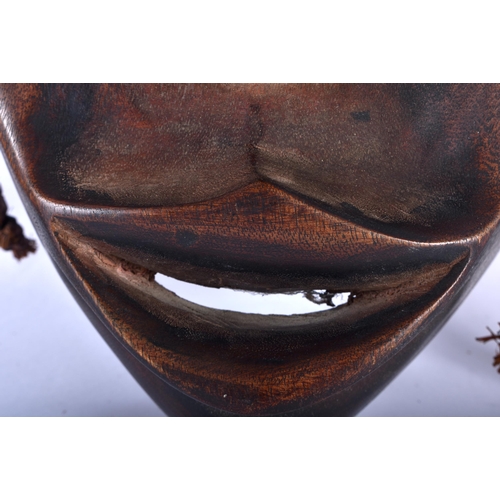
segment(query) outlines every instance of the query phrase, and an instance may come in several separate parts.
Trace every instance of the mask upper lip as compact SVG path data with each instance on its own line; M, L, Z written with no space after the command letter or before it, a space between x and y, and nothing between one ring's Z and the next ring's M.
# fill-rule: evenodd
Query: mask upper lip
M64 206L54 215L54 231L62 225L80 238L92 239L91 246L105 254L110 254L153 271L205 286L233 288L264 293L294 292L304 290L325 289L341 291L370 291L397 287L403 274L420 269L423 263L448 264L464 254L469 240L421 242L405 240L371 230L316 207L277 187L263 182L256 183L214 200L180 207L129 209L72 207L70 218Z

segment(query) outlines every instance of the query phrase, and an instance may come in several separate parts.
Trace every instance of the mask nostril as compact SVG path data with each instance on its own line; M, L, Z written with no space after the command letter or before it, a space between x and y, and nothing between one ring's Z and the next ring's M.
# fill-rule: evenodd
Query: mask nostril
M351 292L336 293L325 290L299 291L294 293L268 293L264 294L242 290L235 290L227 288L215 288L198 285L182 281L157 273L155 277L156 282L180 297L196 304L216 309L247 313L268 315L272 314L285 315L292 315L313 313L327 310L351 302L352 296Z

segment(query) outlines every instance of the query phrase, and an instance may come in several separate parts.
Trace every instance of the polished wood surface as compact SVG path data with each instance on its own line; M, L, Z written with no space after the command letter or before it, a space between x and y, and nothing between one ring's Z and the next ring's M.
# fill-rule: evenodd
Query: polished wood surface
M346 415L355 413L374 397L438 330L497 251L499 210L498 182L500 89L493 85L260 85L5 85L0 88L1 143L34 224L67 285L109 345L165 412L171 415ZM205 308L178 297L154 281L157 272L202 285L268 293L322 290L352 293L349 303L320 313L290 316L247 314Z

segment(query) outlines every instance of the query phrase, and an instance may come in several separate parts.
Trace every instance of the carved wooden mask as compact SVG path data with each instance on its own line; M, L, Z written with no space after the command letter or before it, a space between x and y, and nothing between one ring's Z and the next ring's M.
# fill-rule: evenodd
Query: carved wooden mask
M0 88L0 139L13 174L41 238L67 285L106 341L157 403L170 415L351 415L366 405L429 340L476 281L497 250L499 210L500 87L488 85L251 85L5 85ZM351 293L349 303L320 313L287 316L248 314L210 309L180 298L153 280L156 272L201 285L271 293L322 290Z

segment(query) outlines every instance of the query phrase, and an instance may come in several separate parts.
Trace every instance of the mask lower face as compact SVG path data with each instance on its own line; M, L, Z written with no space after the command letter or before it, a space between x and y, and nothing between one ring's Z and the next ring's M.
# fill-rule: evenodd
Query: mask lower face
M474 284L498 249L498 209L499 88L491 85L260 85L7 85L0 87L1 144L39 234L71 292L116 354L156 402L168 415L350 415L364 407L431 338ZM225 310L223 302L211 308L180 297L162 284L162 276L215 289L231 289L263 294L298 294L310 302L325 305L322 311L292 314L257 314Z

